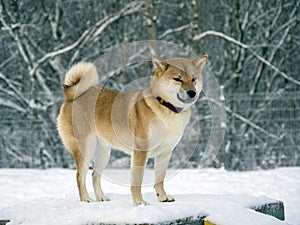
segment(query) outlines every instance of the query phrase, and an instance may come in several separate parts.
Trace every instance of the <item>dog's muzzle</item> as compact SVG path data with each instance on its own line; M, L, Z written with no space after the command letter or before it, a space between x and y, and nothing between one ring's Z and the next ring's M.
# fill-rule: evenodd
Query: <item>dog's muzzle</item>
M197 94L195 90L188 90L183 92L182 92L178 94L177 93L177 98L182 102L188 104L194 102L196 99Z

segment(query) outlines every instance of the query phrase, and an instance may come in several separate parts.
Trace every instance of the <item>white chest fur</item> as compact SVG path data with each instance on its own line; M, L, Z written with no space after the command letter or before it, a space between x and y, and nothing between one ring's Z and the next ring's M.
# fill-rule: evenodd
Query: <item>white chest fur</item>
M149 140L149 157L153 157L167 151L172 151L179 142L184 132L186 126L189 121L190 117L190 111L188 110L178 114L173 114L169 117L163 119L157 118L152 121L150 126L151 136Z

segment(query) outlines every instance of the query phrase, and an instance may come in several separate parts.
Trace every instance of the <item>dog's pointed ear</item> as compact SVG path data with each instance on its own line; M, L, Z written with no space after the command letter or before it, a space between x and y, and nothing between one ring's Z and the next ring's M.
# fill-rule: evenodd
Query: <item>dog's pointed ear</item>
M192 62L198 70L202 71L208 59L208 56L207 55L203 55L193 60Z
M158 58L156 55L152 55L152 62L155 69L156 71L157 69L160 70L161 72L164 71L166 69L167 63Z

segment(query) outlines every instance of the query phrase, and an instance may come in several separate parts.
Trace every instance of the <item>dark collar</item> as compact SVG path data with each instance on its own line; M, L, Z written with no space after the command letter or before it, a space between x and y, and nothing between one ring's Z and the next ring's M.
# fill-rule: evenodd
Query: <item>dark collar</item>
M160 104L166 107L175 113L180 113L183 109L184 108L180 108L176 107L170 103L168 102L167 102L160 97L156 97L156 98Z

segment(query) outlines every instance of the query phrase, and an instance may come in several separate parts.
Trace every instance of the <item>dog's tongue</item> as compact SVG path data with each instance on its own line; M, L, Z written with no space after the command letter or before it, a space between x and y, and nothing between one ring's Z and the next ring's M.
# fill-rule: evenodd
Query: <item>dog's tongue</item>
M157 97L157 99L161 105L165 106L166 107L175 113L179 113L184 109L182 108L176 107L172 104L163 100L161 97Z

